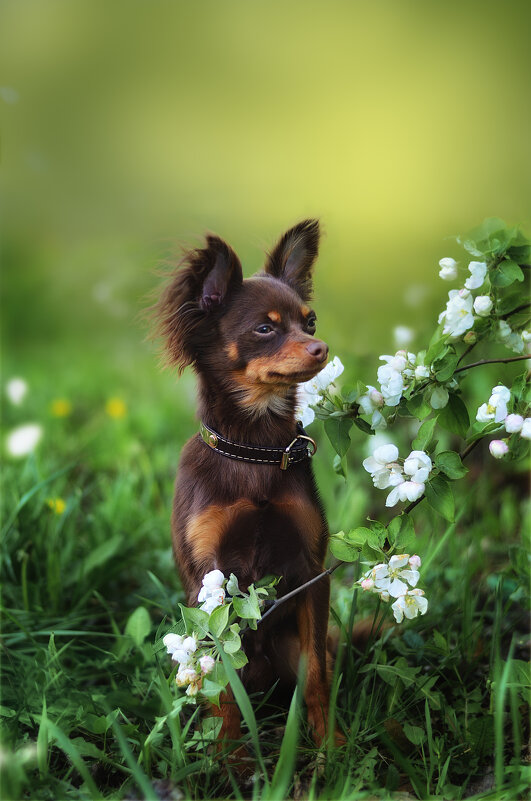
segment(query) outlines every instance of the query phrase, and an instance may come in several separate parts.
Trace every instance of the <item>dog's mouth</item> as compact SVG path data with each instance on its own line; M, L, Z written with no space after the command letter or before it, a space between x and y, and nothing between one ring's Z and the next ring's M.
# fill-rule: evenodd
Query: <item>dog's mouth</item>
M298 371L289 374L273 371L269 372L268 375L272 383L277 383L289 385L295 385L310 380L318 374L322 368L320 364L318 367L311 370Z

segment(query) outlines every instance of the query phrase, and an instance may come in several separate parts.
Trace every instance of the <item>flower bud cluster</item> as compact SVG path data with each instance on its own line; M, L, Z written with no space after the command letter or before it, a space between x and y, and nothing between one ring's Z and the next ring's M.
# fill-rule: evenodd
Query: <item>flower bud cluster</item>
M393 443L377 447L372 455L363 461L363 468L370 473L375 487L382 489L393 488L386 499L386 507L393 507L400 501L416 501L424 494L426 481L433 467L431 459L427 453L417 450L413 450L401 466L399 462L399 450Z
M471 261L468 266L470 275L466 280L462 289L449 291L446 308L439 316L438 320L439 324L444 322L443 334L449 334L454 340L462 337L473 327L476 319L474 312L477 317L488 317L493 308L493 299L488 295L477 295L474 299L472 292L481 288L485 282L487 274L487 262ZM455 280L457 276L457 262L450 258L444 258L439 261L440 270L438 275L445 280Z
M401 623L404 617L411 619L415 618L418 614L424 615L428 607L428 602L424 595L423 590L416 588L420 575L421 558L417 555L401 554L392 556L387 563L381 563L368 570L358 582L362 589L378 594L382 601L387 602L392 598L396 599L392 605L393 614L397 623Z
M521 354L529 351L531 340L531 332L524 330L517 332L512 330L508 322L504 320L499 320L498 329L496 336L497 341L503 344L509 349L516 353Z
M164 635L163 641L168 653L179 666L176 676L176 684L180 687L187 687L186 694L190 696L195 696L201 688L204 676L212 671L215 665L215 659L209 654L205 653L201 656L197 653L199 642L195 636L183 636L172 633Z
M407 386L407 382L412 380L415 376L416 355L405 350L398 350L394 356L390 355L383 355L378 358L386 363L378 368L377 376L381 387L381 393L385 406L394 407L398 405L403 393Z
M521 414L508 414L508 404L511 399L511 392L505 385L497 385L492 390L488 403L484 403L477 409L476 420L483 423L503 423L507 434L519 433L522 438L531 440L531 417L524 418ZM492 440L489 445L489 451L494 458L501 459L509 452L509 446L507 440Z

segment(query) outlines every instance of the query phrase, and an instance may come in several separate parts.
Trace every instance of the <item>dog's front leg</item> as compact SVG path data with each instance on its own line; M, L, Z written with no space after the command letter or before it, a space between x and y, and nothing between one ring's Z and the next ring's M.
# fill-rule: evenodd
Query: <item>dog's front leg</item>
M320 746L326 738L328 725L329 685L327 670L327 635L330 585L329 578L327 577L306 590L297 607L297 619L301 654L306 658L306 670L305 699L308 715L308 721L313 730L316 743Z

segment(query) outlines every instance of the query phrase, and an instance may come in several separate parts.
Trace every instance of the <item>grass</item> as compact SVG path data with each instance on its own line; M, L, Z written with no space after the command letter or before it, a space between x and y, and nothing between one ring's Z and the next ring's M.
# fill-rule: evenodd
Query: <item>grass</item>
M349 645L352 623L375 613L373 601L351 592L356 566L346 566L334 574L332 623L339 640L332 692L333 715L346 735L346 747L317 752L305 723L300 688L286 711L263 708L263 699L248 697L233 675L233 686L245 719L243 742L263 767L253 784L244 785L221 769L212 747L217 727L211 717L184 702L174 686L171 663L152 646L174 620L182 593L173 565L169 537L169 513L179 448L194 429L191 380L185 378L180 392L140 359L134 371L111 375L106 365L72 373L56 391L72 401L72 415L59 419L48 411L55 396L42 367L27 376L32 388L23 410L5 406L4 419L7 428L33 418L44 424L45 436L34 456L4 463L2 550L2 797L6 799L170 798L337 799L388 798L401 791L401 798L516 798L525 796L528 776L527 722L529 680L525 659L528 568L525 540L530 524L521 477L479 453L471 465L470 477L459 483L457 524L448 525L421 504L414 514L430 607L427 615L401 627L384 626L359 650ZM381 513L381 503L358 468L365 435L357 432L348 484L333 474L329 449L324 441L315 463L332 531ZM126 414L117 420L104 412L108 396L119 394L127 404ZM54 512L47 501L58 497L66 501L63 513Z

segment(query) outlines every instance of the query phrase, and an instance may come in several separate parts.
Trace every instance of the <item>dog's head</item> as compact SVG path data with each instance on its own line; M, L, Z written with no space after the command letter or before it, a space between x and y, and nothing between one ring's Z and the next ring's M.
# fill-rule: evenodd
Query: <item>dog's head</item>
M319 223L308 219L286 232L268 255L263 272L244 281L240 261L230 246L216 236L207 236L205 248L186 253L182 265L166 288L156 309L159 331L164 340L169 362L181 370L192 364L199 374L212 379L220 389L237 397L239 403L253 413L265 408L273 408L296 384L310 379L324 367L328 354L327 344L315 338L316 316L309 305L312 289L312 271L318 253Z

